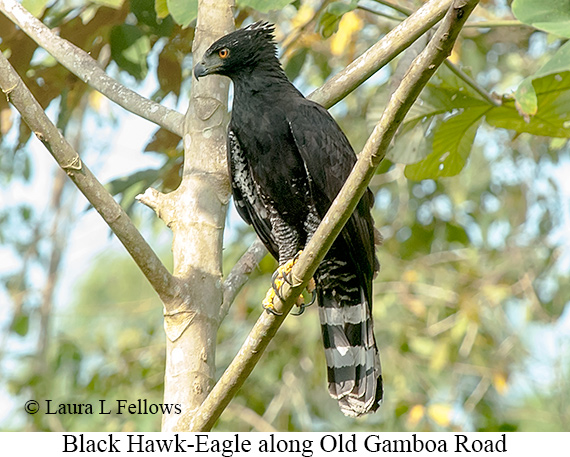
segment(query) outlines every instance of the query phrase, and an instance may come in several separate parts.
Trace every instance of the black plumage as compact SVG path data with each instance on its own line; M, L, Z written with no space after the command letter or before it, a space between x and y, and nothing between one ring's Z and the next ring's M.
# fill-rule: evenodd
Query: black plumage
M243 219L252 226L269 251L282 265L295 256L311 237L347 178L357 159L349 141L326 109L304 97L288 80L277 57L272 24L259 22L229 34L212 44L194 70L196 78L210 74L230 76L234 84L233 106L228 134L228 158L232 190L237 210ZM375 254L373 221L370 212L374 199L369 190L363 197L338 238L316 272L315 279L331 396L339 401L340 409L349 416L358 416L377 410L382 398L382 380L379 356L373 332L372 313L372 279L379 267Z

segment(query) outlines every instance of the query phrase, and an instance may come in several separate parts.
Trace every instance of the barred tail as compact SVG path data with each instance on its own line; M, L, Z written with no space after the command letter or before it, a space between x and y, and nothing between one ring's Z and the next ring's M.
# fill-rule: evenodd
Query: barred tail
M374 336L371 309L368 299L370 287L362 284L348 263L338 259L327 258L321 264L315 275L316 279L320 318L328 373L328 386L330 395L338 400L341 411L348 416L357 417L377 410L382 400L382 379L379 355Z

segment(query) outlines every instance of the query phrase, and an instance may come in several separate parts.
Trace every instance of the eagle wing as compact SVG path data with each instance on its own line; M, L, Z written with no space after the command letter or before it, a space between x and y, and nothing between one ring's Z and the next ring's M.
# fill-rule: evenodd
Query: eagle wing
M288 110L290 129L298 150L306 166L307 172L310 177L317 210L324 214L318 214L322 219L344 184L356 162L356 156L348 140L336 122L324 107L308 100L302 98L294 109ZM362 274L366 277L372 276L374 271L379 270L374 250L374 228L369 209L373 206L373 196L368 188L342 232L342 238L347 245L355 264L359 266Z
M237 136L230 126L228 134L227 145L228 163L232 193L236 209L245 222L252 226L264 245L273 256L277 257L279 252L277 244L272 234L271 225L267 211L261 200L259 192L259 187L255 181L249 165L244 155Z

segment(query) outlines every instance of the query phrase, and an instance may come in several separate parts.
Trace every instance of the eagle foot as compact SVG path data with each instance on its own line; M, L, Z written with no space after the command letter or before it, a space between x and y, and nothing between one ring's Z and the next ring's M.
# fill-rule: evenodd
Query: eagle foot
M275 310L274 300L277 298L284 303L284 300L281 294L281 288L286 281L291 286L291 281L290 274L293 266L298 256L297 254L295 257L284 264L278 267L272 276L272 286L268 291L262 303L262 306L267 312L278 316L283 314Z
M296 262L303 251L301 249L293 258L289 260L284 264L278 267L275 271L272 276L272 285L278 294L281 300L280 290L284 281L291 286L293 286L293 281L291 275L292 270L293 266Z
M283 302L285 301L281 293L282 286L285 282L291 286L293 285L291 274L293 266L302 252L300 250L295 256L284 264L278 267L272 276L272 286L268 291L265 298L262 303L263 308L268 312L277 315L283 315L275 310L274 301L276 297ZM296 305L299 307L299 312L292 314L297 316L303 314L305 308L313 304L316 299L316 290L314 281L312 277L307 287L308 292L312 293L312 297L309 303L305 303L302 295L298 297Z

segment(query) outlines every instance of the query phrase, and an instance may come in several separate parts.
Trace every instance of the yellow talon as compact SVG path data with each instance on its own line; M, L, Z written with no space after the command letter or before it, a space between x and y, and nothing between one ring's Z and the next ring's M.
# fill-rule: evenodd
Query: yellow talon
M272 278L272 286L268 291L262 303L263 308L268 312L277 315L283 314L278 312L275 309L274 301L277 296L282 302L282 297L280 296L280 292L283 285L286 282L291 285L290 274L296 261L302 252L301 250L295 256L284 264L277 268ZM302 314L305 308L315 302L316 295L315 288L316 290L315 282L312 277L307 287L307 291L313 294L313 297L310 303L305 304L302 294L298 297L296 303L300 310L297 314Z

